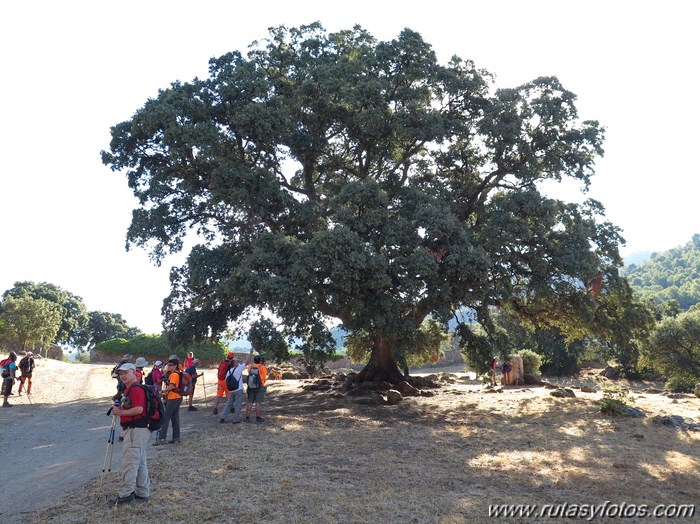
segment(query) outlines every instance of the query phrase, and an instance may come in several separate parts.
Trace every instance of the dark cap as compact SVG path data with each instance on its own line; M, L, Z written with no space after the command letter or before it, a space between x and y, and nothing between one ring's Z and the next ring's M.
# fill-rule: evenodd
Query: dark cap
M169 361L168 359L168 364L171 364L176 366L179 365L179 360L177 359L170 359Z

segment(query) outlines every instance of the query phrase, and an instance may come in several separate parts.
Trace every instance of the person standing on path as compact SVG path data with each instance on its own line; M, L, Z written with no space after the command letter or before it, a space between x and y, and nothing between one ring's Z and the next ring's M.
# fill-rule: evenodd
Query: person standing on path
M261 408L261 404L264 398L264 390L267 374L267 367L261 363L261 357L256 354L252 364L248 366L247 396L248 402L246 407L245 422L250 422L250 414L253 404L255 404L256 422L260 423L265 420L261 417L262 412Z
M33 370L35 367L35 362L33 358L33 353L30 351L21 359L18 366L21 373L20 384L18 390L18 395L21 396L23 387L26 381L27 384L26 389L26 394L31 395L32 379Z
M230 366L231 361L235 356L233 352L229 352L226 357L226 359L220 362L217 373L217 386L216 399L213 411L215 415L219 414L218 407L221 400L228 392L225 378Z
M172 438L169 443L180 443L180 423L179 410L182 403L182 396L178 391L180 384L180 374L176 371L179 364L178 359L170 359L166 365L166 373L168 376L168 382L164 385L163 394L167 399L161 427L154 446L165 444L169 425L172 420Z
M8 397L12 394L12 389L16 376L17 367L15 363L17 358L16 354L14 351L9 354L8 358L2 361L2 393L4 401L2 407L13 407L8 401Z
M132 502L136 500L148 501L150 491L150 481L148 473L146 445L150 437L150 432L147 426L146 396L144 390L139 386L135 364L125 363L118 367L119 379L126 387L120 406L113 406L113 414L120 417L120 424L124 431L124 436L122 456L121 483L117 496L110 504L118 505Z
M234 389L229 389L227 402L224 408L222 415L220 419L220 423L224 423L226 418L233 408L234 412L234 418L232 423L236 424L241 422L241 416L243 396L243 380L242 378L243 372L251 362L252 354L252 350L245 363L240 363L235 358L230 361L229 369L225 379L228 388L230 383L235 383Z
M188 411L197 411L198 408L193 406L193 399L197 378L202 376L204 373L197 374L196 366L199 364L200 360L196 358L194 358L191 365L185 368L185 372L189 374L192 378L191 384L188 397L189 404Z

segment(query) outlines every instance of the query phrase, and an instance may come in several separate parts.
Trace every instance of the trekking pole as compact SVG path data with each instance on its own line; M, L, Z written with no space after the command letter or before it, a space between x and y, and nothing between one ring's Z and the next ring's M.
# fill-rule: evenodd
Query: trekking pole
M115 432L116 420L116 415L112 415L112 421L109 433L107 446L104 459L101 479L101 483L104 476L105 472L111 472L111 466L113 453Z

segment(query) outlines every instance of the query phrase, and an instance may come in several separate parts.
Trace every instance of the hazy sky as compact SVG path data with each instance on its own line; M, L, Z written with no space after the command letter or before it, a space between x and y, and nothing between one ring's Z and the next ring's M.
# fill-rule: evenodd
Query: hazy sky
M0 4L0 232L0 295L17 281L51 282L83 298L88 309L121 313L130 324L150 333L161 332L161 301L169 293L168 267L184 258L169 258L162 267L154 267L143 250L124 251L125 234L136 203L123 176L101 165L99 152L109 146L111 126L130 118L148 99L177 79L184 82L207 75L208 59L236 49L244 51L252 41L265 39L269 27L284 24L290 27L318 21L332 31L359 24L379 39L394 39L405 26L419 32L445 63L454 54L496 74L498 87L512 87L543 75L557 75L565 87L577 94L580 118L599 120L607 129L606 156L599 161L590 194L605 205L608 218L624 231L623 256L640 251L660 251L684 244L700 231L697 218L698 138L698 54L700 39L693 1L539 1L381 2L273 1L261 2L207 1L26 1Z

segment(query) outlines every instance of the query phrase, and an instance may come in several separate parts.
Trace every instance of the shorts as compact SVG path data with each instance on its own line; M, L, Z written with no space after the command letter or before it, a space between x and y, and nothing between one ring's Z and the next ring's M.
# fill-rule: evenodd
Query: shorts
M217 391L216 396L220 398L229 396L228 395L228 391L225 380L217 380Z
M248 388L247 391L247 398L249 403L257 402L258 404L264 400L264 388L258 388L254 389Z

